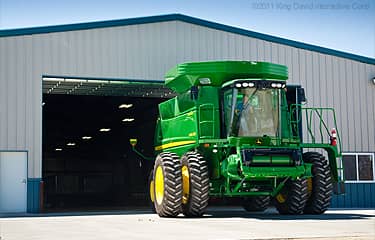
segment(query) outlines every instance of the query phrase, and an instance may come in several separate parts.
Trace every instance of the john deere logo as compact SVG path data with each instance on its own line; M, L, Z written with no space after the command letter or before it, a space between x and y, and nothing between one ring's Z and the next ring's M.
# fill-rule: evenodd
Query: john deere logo
M256 144L258 144L258 145L262 144L262 140L259 138L257 139L256 140Z

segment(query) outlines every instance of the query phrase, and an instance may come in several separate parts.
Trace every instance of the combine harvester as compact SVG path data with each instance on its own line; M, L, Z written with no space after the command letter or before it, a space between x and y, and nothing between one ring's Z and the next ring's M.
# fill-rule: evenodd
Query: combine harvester
M155 211L162 217L174 217L181 213L189 217L199 217L204 213L210 197L219 198L240 197L245 211L264 211L272 199L277 210L282 214L323 214L329 207L333 189L342 191L343 173L341 161L341 150L334 109L330 108L312 108L302 105L305 100L304 89L299 86L286 85L288 74L286 66L263 62L233 61L220 61L216 62L201 62L180 64L166 73L165 84L176 92L177 96L159 104L159 118L156 126L155 139L155 165L150 175L150 195ZM135 151L136 139L131 139L131 143ZM328 159L321 153L325 151Z

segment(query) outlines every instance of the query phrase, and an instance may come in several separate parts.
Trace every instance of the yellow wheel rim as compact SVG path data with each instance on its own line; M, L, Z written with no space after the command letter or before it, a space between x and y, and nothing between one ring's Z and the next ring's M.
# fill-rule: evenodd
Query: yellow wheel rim
M160 204L162 203L164 195L164 178L163 171L161 166L158 166L156 170L155 177L155 181L154 185L155 189L155 196L157 204L161 205Z
M308 178L307 180L307 184L308 194L311 195L313 187L313 185L312 178Z
M154 193L155 189L154 184L154 180L151 180L150 183L149 189L150 193L149 191L151 201L154 202L155 200L155 191Z
M189 199L190 183L189 175L189 171L187 166L183 166L182 168L183 192L182 202L183 204L187 204Z
M280 203L284 203L286 200L286 196L285 195L280 193L280 195L279 193L276 197L276 200Z

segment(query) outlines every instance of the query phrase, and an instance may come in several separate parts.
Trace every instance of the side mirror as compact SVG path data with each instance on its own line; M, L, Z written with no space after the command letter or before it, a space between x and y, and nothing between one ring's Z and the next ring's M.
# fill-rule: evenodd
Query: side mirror
M298 103L306 102L306 97L305 93L304 88L297 88L297 95Z
M192 86L191 89L190 94L192 95L190 96L192 100L197 100L198 98L198 94L199 90L197 86Z
M132 147L135 147L137 143L137 139L131 139L129 140Z

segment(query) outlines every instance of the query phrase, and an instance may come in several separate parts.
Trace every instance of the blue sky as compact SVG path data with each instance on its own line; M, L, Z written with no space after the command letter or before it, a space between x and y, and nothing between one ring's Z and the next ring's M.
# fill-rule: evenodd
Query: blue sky
M369 0L249 0L217 1L209 0L109 0L0 0L0 29L19 28L37 26L58 25L63 24L127 18L175 13L179 13L263 33L334 49L369 57L375 58L375 0Z

